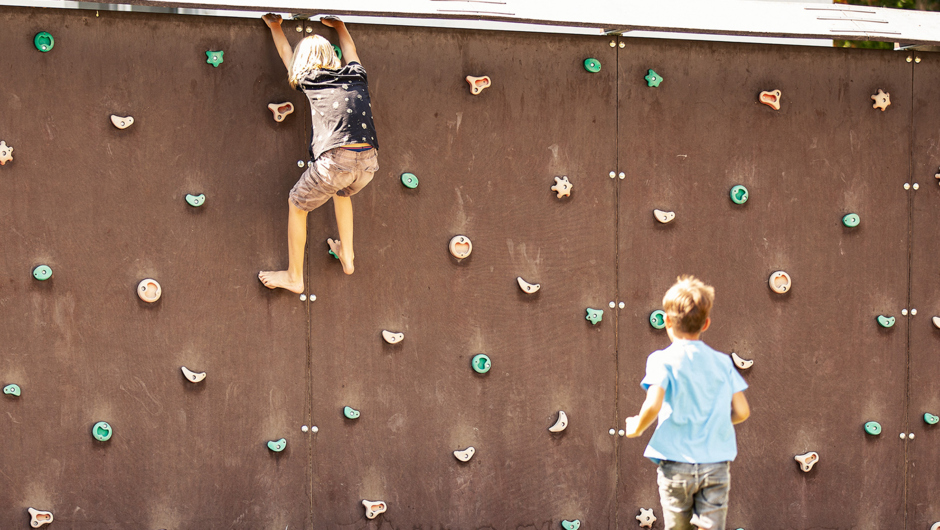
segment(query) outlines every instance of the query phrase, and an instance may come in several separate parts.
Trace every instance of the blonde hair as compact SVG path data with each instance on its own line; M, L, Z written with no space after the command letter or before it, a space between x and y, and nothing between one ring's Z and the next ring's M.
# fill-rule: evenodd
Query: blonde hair
M341 68L341 64L330 42L322 36L312 35L301 40L294 49L289 69L289 83L292 88L296 88L307 75L316 70L337 70Z
M682 275L677 278L677 282L668 290L663 299L663 309L673 322L677 330L683 333L698 333L704 325L708 317L714 301L715 292L713 287L705 284L693 276L689 275Z

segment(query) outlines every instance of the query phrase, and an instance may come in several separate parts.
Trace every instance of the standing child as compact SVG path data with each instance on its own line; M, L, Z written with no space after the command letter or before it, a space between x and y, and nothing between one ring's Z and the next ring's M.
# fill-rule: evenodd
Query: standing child
M695 526L703 529L720 530L725 529L730 483L730 463L737 455L734 425L745 421L751 412L743 392L747 386L727 355L714 350L699 339L710 324L709 314L714 300L714 289L692 276L681 276L667 292L663 301L666 329L672 344L668 348L654 352L648 356L646 374L640 385L648 392L638 416L626 418L626 436L633 438L641 435L658 416L658 425L643 455L658 464L657 479L666 530L688 530Z
M341 51L347 65L342 66L329 41L318 35L307 36L292 50L281 28L281 16L268 14L262 18L270 29L276 48L288 71L290 86L304 92L310 103L312 119L311 148L311 163L289 194L288 250L290 262L286 271L261 271L258 278L269 288L284 288L296 293L303 293L303 267L307 214L332 198L340 240L327 239L329 246L339 259L346 274L354 273L353 230L353 212L350 198L370 182L378 168L376 137L365 69L360 64L355 45L343 22L334 17L323 17L320 22L337 30Z

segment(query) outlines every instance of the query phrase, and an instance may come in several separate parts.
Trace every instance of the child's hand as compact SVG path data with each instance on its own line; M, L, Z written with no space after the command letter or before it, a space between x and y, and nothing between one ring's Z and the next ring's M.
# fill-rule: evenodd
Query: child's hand
M640 416L634 416L626 418L625 432L625 436L629 438L634 438L638 437L643 433L639 430L640 424Z
M280 26L283 18L279 15L270 13L263 15L262 19L270 29L275 26Z
M325 16L320 19L321 23L329 27L334 28L343 25L343 23L338 17L334 16Z

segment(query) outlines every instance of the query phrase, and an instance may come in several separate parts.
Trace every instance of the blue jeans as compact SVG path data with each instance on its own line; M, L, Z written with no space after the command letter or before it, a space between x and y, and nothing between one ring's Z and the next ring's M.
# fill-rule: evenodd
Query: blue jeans
M657 479L664 516L664 522L666 530L690 530L694 528L714 530L725 530L730 486L730 462L725 462L706 464L693 464L668 461L664 461L658 466Z

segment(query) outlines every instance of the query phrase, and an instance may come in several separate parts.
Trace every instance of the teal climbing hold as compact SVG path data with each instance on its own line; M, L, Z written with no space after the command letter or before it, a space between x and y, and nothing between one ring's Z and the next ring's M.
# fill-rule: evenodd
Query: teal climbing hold
M44 265L39 265L33 269L32 273L35 279L40 281L44 281L50 279L53 273L51 267Z
M563 529L568 530L577 530L580 528L581 524L580 520L576 519L571 521L567 520L561 521L561 525Z
M882 430L881 426L878 422L870 421L864 424L864 429L867 434L875 436L880 434Z
M191 194L187 194L185 198L186 202L191 206L196 207L202 206L204 203L206 198L204 194L195 195Z
M403 185L411 189L414 189L418 187L419 182L416 176L412 173L406 173L401 174L401 181Z
M15 396L17 397L21 395L21 390L19 386L15 384L8 384L3 389L3 393L7 395Z
M52 50L54 46L54 39L52 35L47 32L43 31L36 34L34 38L34 45L36 49L42 52L48 52Z
M603 315L603 310L590 308L586 308L586 320L590 321L594 325L602 321Z
M360 417L360 411L359 411L348 406L345 406L343 412L344 416L349 419L356 419Z
M666 313L662 310L655 310L650 314L649 321L651 326L656 329L660 330L665 328L665 319Z
M111 426L106 422L101 421L93 425L92 431L93 437L97 440L102 442L107 441L112 437L113 431Z
M845 215L842 219L844 226L849 227L857 227L860 222L860 218L858 214L850 213Z
M737 185L731 188L730 194L731 200L736 204L742 205L747 202L748 198L748 192L747 188L742 185Z
M338 59L342 59L342 52L341 47L335 44L333 45L332 46L334 51Z
M207 59L207 63L212 65L217 68L224 60L223 58L224 52L220 50L218 51L206 51Z
M279 452L283 451L286 447L286 439L282 438L282 439L275 441L268 441L267 446L271 451L275 452Z
M648 74L643 78L646 80L649 87L658 87L659 85L664 79L652 69L648 69Z
M936 425L939 421L940 423L940 417L937 416L930 413L925 413L924 416L924 420L927 424L932 425Z
M598 73L601 69L601 62L593 58L589 58L584 60L584 68L589 72L594 73Z
M478 354L473 357L471 361L471 365L474 371L481 374L487 373L491 367L491 360L487 355L483 354Z
M877 318L878 324L885 328L891 328L895 323L895 317L888 317L880 314Z

